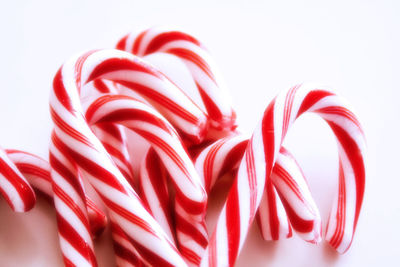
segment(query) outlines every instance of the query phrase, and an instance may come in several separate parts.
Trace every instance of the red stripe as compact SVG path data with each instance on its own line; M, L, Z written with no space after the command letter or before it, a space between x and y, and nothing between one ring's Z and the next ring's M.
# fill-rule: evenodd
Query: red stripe
M57 127L59 127L62 131L70 136L76 140L88 146L93 148L93 145L86 136L72 127L68 124L61 118L59 116L53 109L54 108L50 108L50 111L53 121Z
M78 251L78 253L88 261L93 266L97 266L97 262L94 254L92 249L90 247L74 228L69 224L67 220L65 220L61 214L57 213L57 222L60 235L64 237L67 241L74 249ZM66 263L67 265L70 264L74 266L69 260Z
M188 261L193 264L195 265L193 266L199 266L201 261L201 257L195 252L189 248L181 246L180 248L180 252L183 257L184 257L186 261Z
M122 143L124 142L124 139L122 134L123 129L121 129L118 125L106 123L107 124L102 124L98 123L97 122L96 127L107 133L117 140Z
M104 142L103 141L103 145L104 147L107 151L113 158L117 159L126 165L127 164L126 159L124 154L119 150L121 148L116 148L111 145ZM127 165L126 167L129 169L129 168Z
M203 170L204 176L205 189L210 193L213 179L213 167L215 160L216 155L219 150L220 150L221 146L225 144L225 142L224 141L220 141L211 147L204 160ZM219 178L220 176L219 175L215 178Z
M241 161L244 155L244 153L248 143L248 140L244 140L234 146L227 154L224 160L221 168L219 172L218 177L220 177L237 167L238 167L238 165Z
M85 192L83 191L82 184L78 176L77 170L75 168L75 173L71 172L64 164L51 153L50 153L49 157L49 161L52 168L55 171L73 187L76 191L81 199L85 199ZM67 151L59 151L64 154Z
M305 200L298 186L298 185L291 175L291 174L286 171L282 166L277 163L276 163L274 167L273 172L274 173L278 176L280 180L284 182L290 189L294 194L295 192L296 197L304 203L305 203Z
M333 131L345 152L350 162L355 175L356 195L356 206L354 224L354 229L355 229L358 219L362 204L364 194L365 184L365 168L363 156L359 147L350 134L338 125L332 122L327 122Z
M107 206L122 217L129 221L131 223L138 226L139 227L150 234L154 235L155 237L159 237L158 236L147 222L133 213L127 210L123 207L109 199L103 195L103 200Z
M204 248L207 246L208 242L207 236L204 236L203 233L198 230L197 226L193 225L193 223L188 221L188 218L182 217L179 213L175 213L176 225L177 231L183 233L188 236L199 245Z
M202 46L198 40L191 36L182 32L176 31L167 31L169 32L164 32L159 34L154 37L153 38L147 46L145 53L146 54L148 54L153 53L162 48L165 44L176 41L185 41L190 42L198 46Z
M275 144L274 115L275 98L269 105L264 113L262 121L262 135L263 139L264 153L266 165L266 175L268 180L272 171L272 167L275 161L276 156L275 153L275 145L281 145L279 144Z
M334 234L329 242L335 249L339 246L342 240L344 232L345 220L344 222L343 216L345 219L345 194L344 175L343 168L341 162L339 162L339 187L337 209L337 213L335 214L337 223Z
M88 214L89 224L92 236L97 237L101 235L101 234L105 229L107 225L107 218L105 214L98 208L88 196L85 197L85 198Z
M233 266L235 262L238 255L239 246L240 238L240 207L238 193L239 195L238 188L238 178L236 177L235 181L231 190L229 193L226 203L226 229L230 230L227 231L228 249L229 247L228 254L229 266Z
M125 188L124 188L122 184L119 183L118 179L116 179L114 175L100 165L90 159L87 158L79 153L76 152L71 149L69 149L68 153L72 156L79 166L87 172L92 176L113 188L125 194L126 194Z
M133 253L129 250L123 246L116 242L115 241L113 245L116 256L128 262L133 266L137 267L139 266L143 266L142 263L142 261ZM118 266L121 267L123 266Z
M186 165L182 158L181 157L171 145L163 139L156 135L152 133L145 130L139 129L137 129L133 127L128 127L144 138L149 142L155 146L163 150L164 154L165 152L177 166L190 182L192 185L196 185L192 179L191 173L187 170Z
M282 202L284 206L292 227L298 232L303 233L307 233L312 231L314 226L314 221L312 220L305 220L299 216L298 216L296 212L285 197L278 191L278 193Z
M10 182L17 192L19 197L23 203L23 211L27 211L33 208L35 204L36 200L35 194L27 182L17 173L0 157L0 174L2 174L6 180ZM14 206L12 201L6 193L6 192L2 190L3 196L11 207L15 210L16 207Z
M74 111L69 94L64 86L62 74L62 66L57 72L53 80L53 88L55 95L60 103L69 111L72 112Z
M269 217L271 228L271 235L272 239L277 240L279 237L279 220L276 213L276 202L274 190L270 177L272 171L272 167L274 163L276 158L275 151L275 145L281 145L279 144L275 144L274 118L275 98L269 105L264 113L262 124L262 132L264 149L264 153L266 165L266 180L265 191L264 193L268 199L268 207L270 215Z
M151 266L158 266L173 267L173 265L169 262L168 262L163 258L156 254L154 252L147 248L141 245L140 243L133 239L128 237L133 244L135 248L139 253L150 265Z
M159 92L159 90L155 89L139 84L139 83L116 80L120 84L135 91L157 104L157 106L161 106L166 109L167 109L184 120L196 125L203 126L204 122L200 121L200 119L183 108L180 105ZM191 99L187 97L187 101L188 101L195 105ZM206 115L202 114L204 117Z
M235 120L235 116L229 117L224 116L221 112L219 108L212 99L201 86L198 82L195 82L198 89L200 95L207 111L207 113L212 119L220 124L220 128L225 128L234 124Z
M78 91L78 93L80 93L81 87L81 76L83 65L86 61L89 56L96 52L96 50L92 50L85 53L81 56L78 59L75 64L75 71L74 73L75 77L75 81Z
M282 133L282 139L286 134L288 129L291 116L292 109L293 105L293 101L295 94L300 86L301 85L297 85L295 86L289 90L288 94L286 95L284 113L284 119Z
M147 111L139 109L133 108L128 108L124 109L120 109L106 113L95 121L91 122L92 124L99 123L121 123L134 120L146 122L154 125L170 134L171 134L170 129L162 119Z
M363 134L363 131L359 122L354 114L349 110L343 107L339 106L329 106L317 110L314 112L325 114L331 114L340 116L346 118L352 122L354 124L355 124L362 134Z
M190 50L183 48L171 48L167 50L164 52L172 54L184 60L190 61L191 62L201 69L212 81L216 84L215 76L214 75L211 71L209 64L202 57Z
M130 52L136 55L138 55L141 42L142 42L143 38L148 31L148 30L141 32L136 38L132 48L130 51L128 47L126 51ZM142 54L139 55L142 56Z
M142 130L134 129L137 133L156 146L161 148L175 163L177 166L183 173L191 184L195 186L194 181L193 183L192 176L188 172L183 162L179 156L174 149L169 146L170 145L157 136ZM191 214L200 214L204 211L206 207L206 203L202 201L203 202L198 202L191 199L186 196L178 186L177 183L173 180L175 186L176 194L176 199L182 204L182 208L187 212ZM197 188L200 190L202 188Z
M153 190L155 190L157 196L160 202L161 209L163 210L164 215L166 218L170 229L174 239L175 239L175 228L174 223L172 217L172 208L170 204L170 196L168 190L167 173L166 175L165 168L161 162L159 157L155 151L155 150L151 148L148 153L145 160L146 167L147 173L148 173Z
M250 198L249 217L249 225L250 225L254 218L256 210L257 190L256 191L257 185L257 179L255 171L255 167L253 149L253 142L251 139L248 144L248 148L245 153L246 159L247 174L248 178Z
M93 84L97 91L101 93L109 93L111 92L110 88L106 85L104 81L100 79L97 79L93 81Z
M280 224L277 212L277 205L276 192L274 187L273 186L271 179L267 179L264 193L266 197L268 200L269 222L270 225L271 235L272 240L279 240L279 232Z
M124 37L120 39L116 46L116 49L123 50L125 50L127 38L129 37L129 35L125 35Z
M298 117L309 109L316 103L325 97L329 96L334 95L334 94L328 91L315 89L309 92L303 100L301 105L297 114L297 118Z
M85 82L87 83L103 76L112 72L121 71L136 71L146 73L158 77L162 74L157 71L137 58L130 59L132 58L122 58L112 57L101 62L94 68L90 74L88 80Z
M34 165L27 163L17 163L15 164L20 171L23 175L30 175L41 178L47 182L51 182L50 171L46 169L43 169L35 165Z
M90 233L89 223L87 217L77 203L77 200L73 199L58 185L54 183L53 184L53 191L56 196L72 210L75 215L76 213L76 215L87 232ZM85 201L86 198L81 199Z

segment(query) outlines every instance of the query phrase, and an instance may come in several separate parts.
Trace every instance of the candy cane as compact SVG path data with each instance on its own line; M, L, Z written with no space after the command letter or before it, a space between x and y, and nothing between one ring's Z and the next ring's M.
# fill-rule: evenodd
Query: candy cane
M172 241L176 239L175 226L173 222L173 216L172 207L170 203L170 193L168 188L167 173L164 166L156 152L153 148L149 148L145 155L140 168L139 183L139 194L144 204Z
M296 86L278 95L267 108L261 122L257 127L247 146L245 155L239 166L238 175L229 194L216 226L205 255L202 260L202 266L233 266L242 247L250 225L254 218L264 190L266 181L270 178L280 147L289 128L296 118L306 112L314 112L326 121L336 136L338 141L340 162L339 167L339 189L335 198L326 234L326 239L338 252L343 253L348 249L352 241L362 203L365 180L364 156L365 150L365 141L359 122L341 98L329 91L307 84ZM227 232L226 225L230 225Z
M64 262L66 266L97 266L92 239L91 240L86 202L85 204L86 195L82 181L77 167L69 153L67 145L61 141L57 135L53 130L50 148L49 162L50 160L54 203L56 208L58 231L60 241L60 245L63 256Z
M271 177L271 181L278 192L279 198L284 207L291 226L301 238L312 243L317 243L321 241L321 218L317 207L312 197L307 183L302 170L293 156L283 147L281 147L274 166ZM262 216L261 212L261 206L266 195L264 195L258 210L259 212L257 219L261 221L264 217L264 222L259 222L260 228L262 232L264 239L273 239L273 237L270 233L273 228L269 225L270 223L269 216ZM281 227L277 228L278 238L282 235ZM276 220L280 223L282 220ZM279 217L279 215L274 215Z
M193 257L185 252L197 247L197 243L207 239L206 232L198 230L196 227L203 224L203 216L205 208L205 202L197 202L200 193L200 198L205 198L204 190L201 185L198 175L178 135L172 126L159 114L155 110L141 102L127 96L109 95L105 95L93 101L87 110L85 116L89 124L104 123L118 123L137 133L150 143L165 167L168 171L175 187L177 237L181 254L190 262L194 261ZM157 205L159 195L149 193L144 195L146 203ZM151 168L157 168L156 162L152 162ZM163 189L166 194L166 189L158 188L159 191ZM168 234L173 238L173 233ZM163 229L169 229L168 226ZM198 260L201 255L198 255Z
M165 97L149 87L149 83L158 84L161 91L166 86L173 86L159 73L135 57L126 53L114 50L102 50L95 52L90 52L80 57L74 58L64 64L55 76L50 100L52 117L55 124L55 132L66 148L65 154L70 155L106 205L109 211L110 217L117 222L144 260L154 265L177 266L182 266L186 265L169 239L158 224L146 210L138 197L113 162L101 143L92 132L84 117L79 97L82 86L98 78L122 83L140 89L151 100L166 100L158 107L169 115L170 119L183 126L187 127L186 131L196 137L200 138L205 118L192 102L185 103L184 108L179 107L173 102L167 96L175 96L171 92L181 92L169 88ZM198 194L191 196L195 203L204 203L204 196L200 191ZM82 224L82 222L76 221L70 223L77 223ZM80 194L74 197L79 200ZM175 115L172 111L179 112Z
M149 265L149 263L143 261L143 258L139 254L130 241L129 237L125 233L118 224L112 219L110 223L113 242L114 249L116 258L117 267L139 267Z
M105 148L112 158L121 172L124 176L131 184L133 187L134 182L130 158L127 148L127 142L125 133L121 127L117 125L111 124L98 124L91 127L92 130L102 143ZM116 86L106 81L98 79L86 85L85 91L88 91L89 96L105 94L110 93L117 93Z
M25 151L13 150L7 149L6 152L9 158L27 180L31 186L43 194L47 199L52 200L53 198L53 191L51 181L50 166L48 162L41 158ZM90 198L91 197L86 196L86 205L88 209L88 216L92 235L95 237L99 236L103 231L107 224L107 219L105 215Z
M36 202L36 198L33 190L29 184L24 177L17 168L8 157L4 150L0 147L0 192L3 196L12 209L17 212L25 212L33 208Z
M143 56L160 52L169 54L178 57L187 67L190 72L197 87L201 99L200 106L204 106L211 120L211 126L221 130L226 129L230 130L235 127L236 114L232 108L230 97L225 87L220 74L217 69L216 64L209 53L197 39L186 33L180 31L158 27L154 27L144 31L139 34L128 34L119 41L117 45L118 49L127 51L139 56Z
M175 127L191 142L198 143L204 138L208 125L208 119L204 113L185 93L160 72L150 65L142 60L126 52L115 50L102 50L94 52L90 52L80 58L77 67L85 66L85 71L81 72L83 80L92 81L98 78L107 79L117 83L139 94L144 98L166 118Z
M280 236L289 237L292 235L291 226L306 240L313 243L320 241L320 217L319 212L310 194L308 187L301 169L289 152L285 149L281 149L272 173L272 177L273 187L270 188L275 194L275 187L279 197L274 195L275 201L271 203L268 199L264 199L265 209L263 212L267 212L267 215L271 214L276 217L279 224L278 228ZM243 157L248 140L244 135L239 135L222 139L205 148L198 156L195 163L195 166L201 178L207 192L211 190L218 178L230 172L237 170L239 164ZM259 223L261 231L267 231L271 226L268 220ZM289 211L290 224L289 225L285 210ZM259 218L268 218L262 214ZM281 199L285 204L284 210L281 201Z
M196 168L205 186L207 192L210 192L212 188L218 179L228 173L236 171L244 155L245 149L249 139L242 135L230 137L219 140L205 148L198 156L195 163ZM261 233L265 238L265 233L272 225L267 221L262 220L274 215L277 220L275 222L278 227L279 232L281 236L288 237L292 237L292 230L280 199L276 190L271 182L270 191L270 195L268 198L264 198L260 206L259 212L262 216L258 216ZM289 179L293 181L297 180L289 175Z

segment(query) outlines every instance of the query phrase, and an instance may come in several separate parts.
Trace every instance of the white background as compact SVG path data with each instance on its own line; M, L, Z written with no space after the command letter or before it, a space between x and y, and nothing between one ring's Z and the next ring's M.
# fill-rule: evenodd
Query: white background
M71 55L88 49L112 47L121 36L132 30L139 30L152 25L174 25L193 33L208 47L217 61L233 96L241 129L250 133L269 102L280 90L304 81L317 81L329 85L351 102L365 129L368 145L368 172L364 204L353 246L345 255L338 255L324 243L317 245L308 244L297 238L276 242L263 242L254 227L236 266L400 266L400 231L399 118L400 10L399 1L335 1L329 4L318 1L279 1L274 2L246 1L202 1L198 3L187 1L6 1L2 0L0 11L0 78L1 82L0 111L0 145L5 148L23 149L46 157L51 124L48 109L48 97L53 75L61 64ZM57 266L62 265L57 239L54 210L43 199L39 199L37 206L27 214L13 214L4 201L0 201L0 266ZM288 136L287 145L293 152L304 169L324 219L327 215L336 180L337 159L335 141L327 126L310 115L298 122ZM95 243L101 266L113 266L112 252L107 234Z

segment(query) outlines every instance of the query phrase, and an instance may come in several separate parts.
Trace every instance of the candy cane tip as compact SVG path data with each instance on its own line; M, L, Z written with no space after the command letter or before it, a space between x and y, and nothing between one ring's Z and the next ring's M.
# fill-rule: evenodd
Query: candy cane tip
M237 118L236 113L233 109L230 116L223 116L223 117L218 119L218 120L210 118L210 126L215 129L220 131L229 130L234 131L238 126L236 119Z
M25 202L24 205L20 206L12 206L13 211L15 212L22 213L30 211L35 206L36 202L36 196L33 190L30 186L24 186L20 188L22 194Z

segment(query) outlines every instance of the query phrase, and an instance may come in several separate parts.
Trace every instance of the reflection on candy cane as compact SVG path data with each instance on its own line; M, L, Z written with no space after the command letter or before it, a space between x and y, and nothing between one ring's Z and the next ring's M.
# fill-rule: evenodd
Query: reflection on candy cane
M132 83L132 79L139 79L143 84L145 79L140 80L139 77L149 79L154 82L158 78L158 85L163 86L167 82L162 75L155 71L133 56L123 52L114 50L103 50L95 52L90 52L80 57L74 58L63 65L54 78L50 101L52 118L55 124L55 130L58 137L66 147L66 152L80 168L83 174L89 181L107 206L111 218L116 221L144 260L154 265L173 266L186 266L175 247L158 224L146 210L138 197L114 163L98 139L91 130L85 119L80 102L79 94L84 85L96 79L109 79L115 82L128 81ZM204 122L194 115L191 123L184 120L180 121L182 126L185 125L194 136L199 137L200 129ZM148 87L140 87L138 83L134 85L142 88L144 93L151 93L149 98L160 95ZM204 196L199 194L192 197L202 203ZM183 117L176 116L171 112L170 117L178 120ZM74 201L80 201L81 195L74 195ZM168 102L168 107L175 107L174 103ZM187 115L182 108L177 109ZM196 107L190 103L185 106ZM158 99L167 100L164 96Z
M4 150L0 147L0 192L3 196L12 209L16 212L25 212L33 208L36 202L36 198L33 190L29 184L24 177L8 157Z
M53 193L51 177L50 171L51 172L49 163L43 159L37 156L27 152L7 149L6 152L9 158L27 180L31 186L43 194L47 199L52 201L53 197ZM99 236L103 231L107 223L107 219L105 215L87 195L86 198L86 205L88 209L88 216L90 224L91 232L93 236Z
M326 239L338 252L343 253L348 249L352 241L362 203L365 181L365 164L364 160L365 142L362 130L358 121L342 99L331 92L309 84L304 84L293 88L278 95L267 108L261 122L257 127L247 146L244 157L240 164L237 177L222 211L202 262L202 266L233 266L242 247L250 225L254 218L265 187L265 183L270 177L284 138L291 124L301 115L306 112L316 113L328 123L338 140L339 154L339 189L335 198L327 230ZM230 225L227 232L226 225Z
M188 156L182 143L178 135L171 125L157 112L152 108L141 102L127 96L109 95L105 95L95 100L88 108L85 116L89 124L104 123L118 123L132 130L149 142L158 155L166 169L169 173L175 187L176 194L175 198L177 237L181 254L190 262L199 261L201 255L195 254L196 259L191 254L196 253L197 243L207 239L207 234L203 231L199 231L195 226L203 224L205 205L205 193L193 164ZM156 203L158 196L147 194L147 203ZM190 255L185 252L191 251ZM171 237L174 235L169 233Z
M130 34L122 38L117 45L118 49L127 51L139 56L143 56L160 52L169 54L177 57L182 60L190 72L197 87L201 100L200 106L204 106L211 120L211 125L219 130L224 129L230 130L236 127L235 123L236 115L232 107L230 96L227 91L214 61L209 53L197 39L186 33L176 30L154 27L142 32L138 35Z

